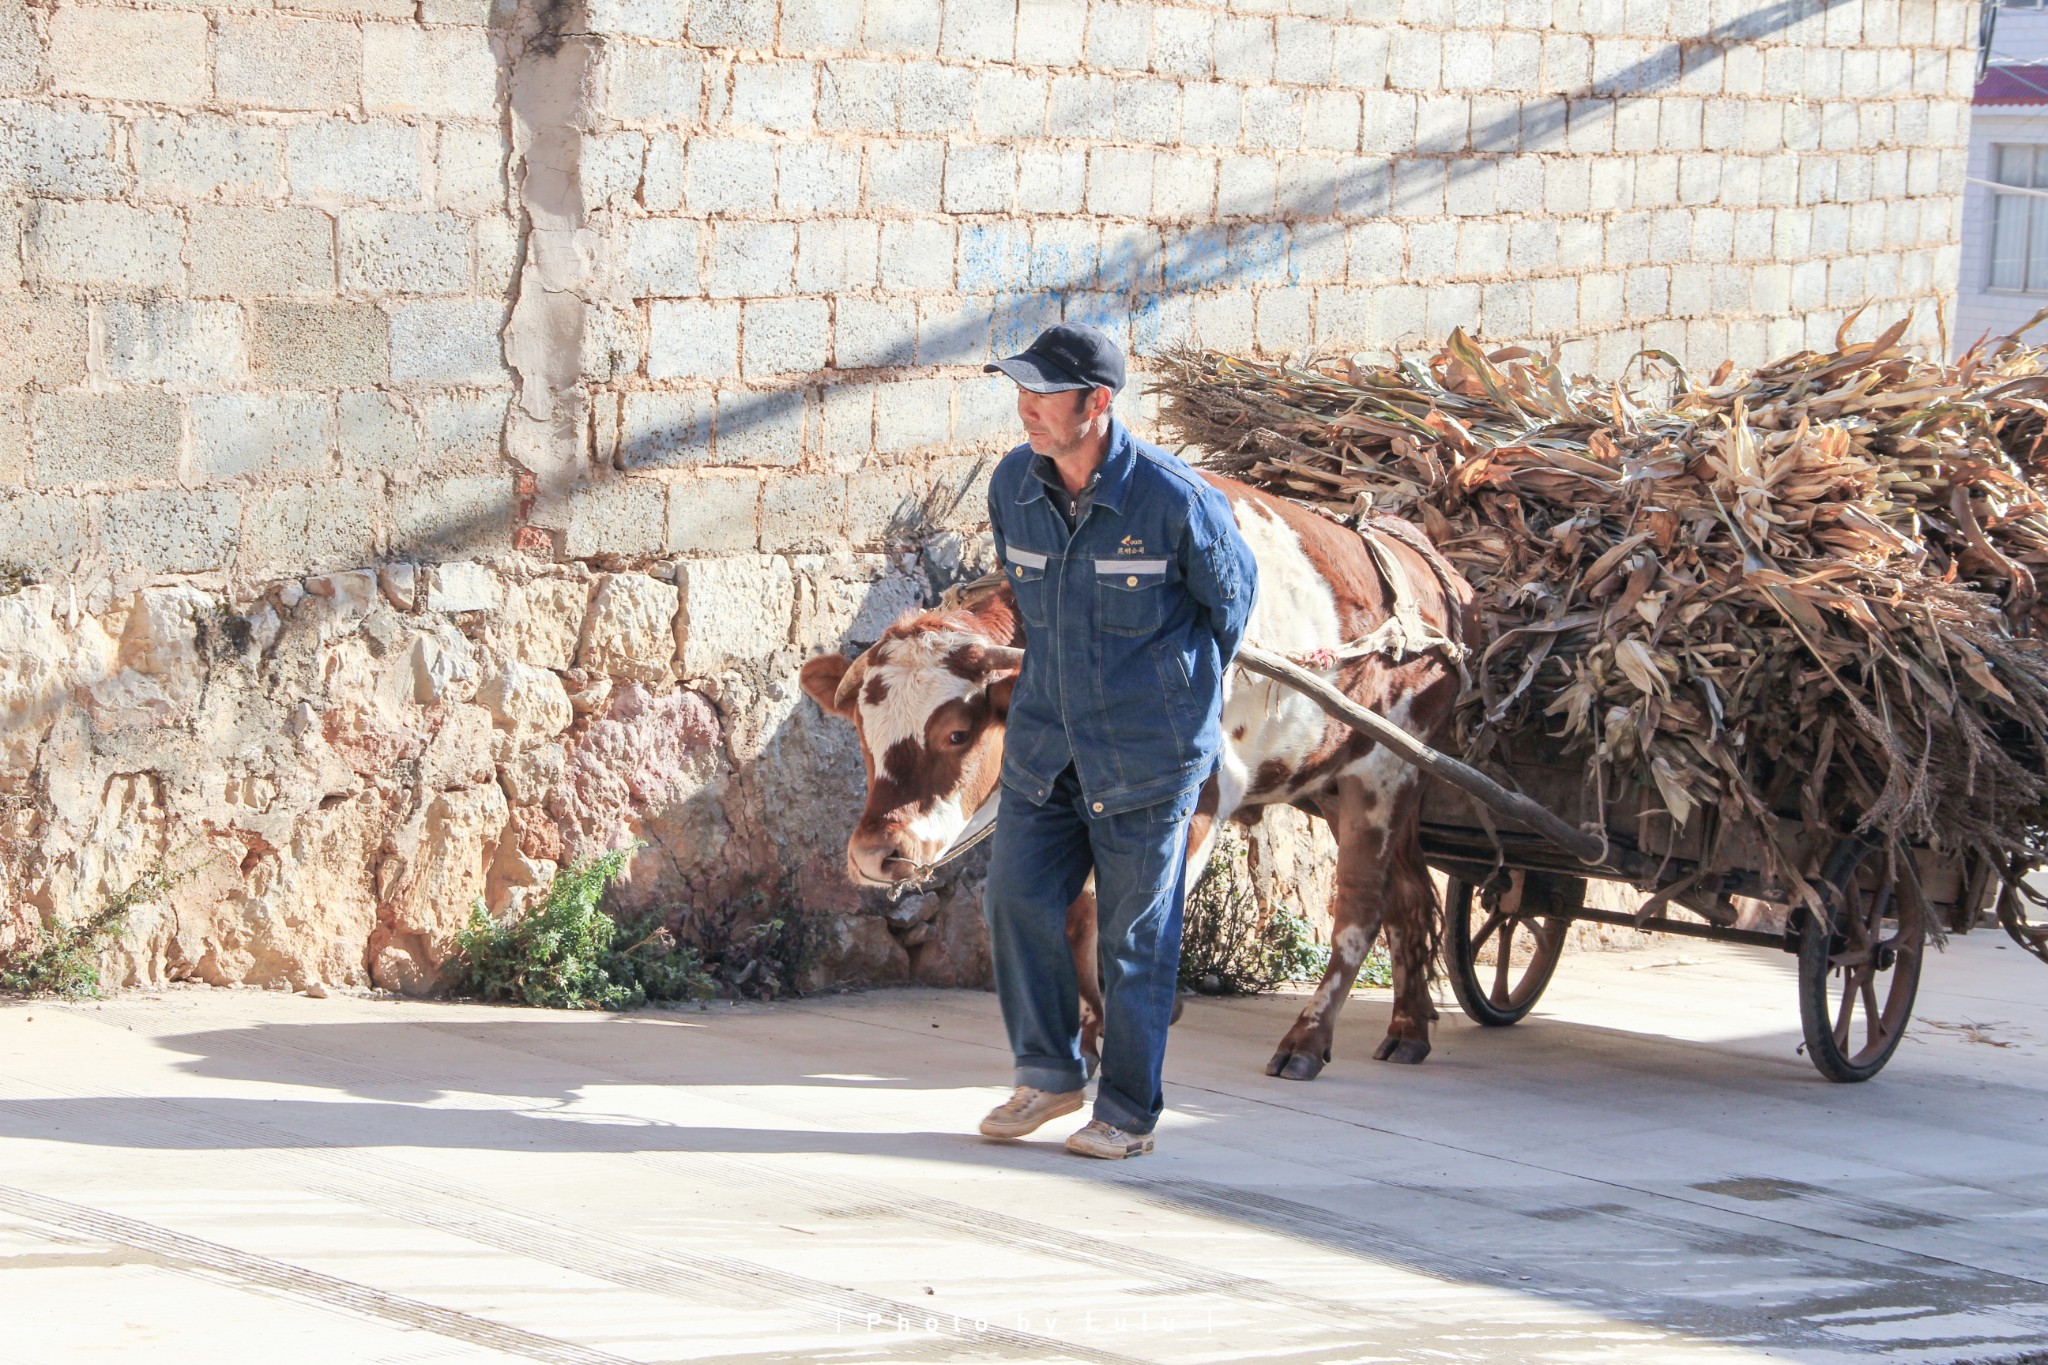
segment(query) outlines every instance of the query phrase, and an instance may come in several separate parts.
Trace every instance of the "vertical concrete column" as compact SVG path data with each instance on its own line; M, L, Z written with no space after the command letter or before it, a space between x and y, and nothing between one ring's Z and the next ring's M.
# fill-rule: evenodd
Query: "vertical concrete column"
M589 221L581 183L584 140L599 113L601 41L586 32L579 0L520 0L510 42L509 134L513 150L511 178L523 222L525 248L505 338L506 357L515 375L516 396L507 416L506 453L534 476L535 496L523 519L530 525L567 530L570 490L588 466L588 401L582 382L583 339L599 257L599 236Z

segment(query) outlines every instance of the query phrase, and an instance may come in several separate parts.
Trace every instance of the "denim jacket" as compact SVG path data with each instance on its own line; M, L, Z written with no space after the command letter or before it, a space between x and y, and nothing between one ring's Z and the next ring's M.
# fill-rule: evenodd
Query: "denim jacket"
M1072 762L1091 812L1112 814L1190 795L1210 774L1221 745L1222 676L1243 634L1256 593L1256 567L1224 496L1180 460L1132 436L1112 418L1109 446L1089 505L1072 533L1033 470L1029 444L1011 450L992 475L988 498L997 554L1023 617L1027 649L1008 715L1002 782L1037 804L1046 801L1060 772Z

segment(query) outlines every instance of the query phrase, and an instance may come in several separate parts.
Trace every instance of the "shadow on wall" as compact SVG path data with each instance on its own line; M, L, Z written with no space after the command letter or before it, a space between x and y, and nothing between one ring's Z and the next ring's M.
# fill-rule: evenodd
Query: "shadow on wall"
M1477 127L1414 131L1413 154L1355 158L1352 170L1281 191L1271 220L1197 227L1160 238L1150 226L1107 226L1103 241L1062 239L1055 222L1039 230L1024 220L963 225L958 286L964 296L959 320L897 338L898 364L966 364L1018 350L1047 325L1060 320L1089 322L1115 335L1134 356L1148 356L1194 336L1193 296L1208 291L1289 286L1314 278L1345 253L1347 231L1361 221L1426 213L1483 214L1541 198L1539 163L1523 162L1519 173L1538 177L1535 186L1494 183L1460 201L1461 186L1503 175L1503 156L1549 152L1573 140L1592 142L1632 96L1654 94L1723 59L1729 46L1766 38L1852 0L1777 0L1690 39L1674 42L1617 71L1599 74L1584 95L1530 98ZM771 388L718 394L713 411L672 414L657 428L622 434L620 467L642 469L719 464L710 454L721 440L763 430L785 431L819 408L813 392L841 384L874 382L893 367L840 372L821 385L815 376ZM1474 326L1478 318L1429 317L1419 286L1400 283L1400 261L1388 260L1378 293L1408 295L1371 319L1360 309L1328 319L1324 344L1331 347ZM536 93L528 118L544 122L551 117Z
M1100 245L1035 234L1029 222L963 225L959 285L968 297L967 317L901 342L904 359L968 362L1022 348L1044 326L1061 319L1089 321L1120 337L1134 353L1145 356L1192 334L1191 298L1205 291L1286 286L1312 275L1319 254L1344 250L1351 223L1377 215L1441 212L1450 186L1499 171L1495 149L1536 152L1554 148L1586 125L1612 120L1619 100L1662 90L1694 70L1723 60L1728 45L1765 38L1848 0L1782 0L1712 29L1703 39L1671 43L1626 68L1599 76L1586 98L1550 97L1523 101L1509 112L1408 160L1360 160L1356 172L1289 189L1275 221L1199 227L1161 241L1151 229L1107 229ZM816 836L817 769L828 767L851 800L859 792L859 766L850 737L804 708L786 679L765 680L745 698L720 698L735 749L753 756L762 808L758 817L778 836ZM763 391L720 394L714 410L650 443L624 432L620 465L633 470L705 464L721 439L764 427L787 426L794 411L818 412L816 375ZM850 636L809 635L799 630L798 650L854 643ZM619 468L592 471L584 496L617 480ZM853 371L839 378L863 383L887 371ZM1478 155L1457 158L1468 140ZM1350 324L1365 333L1363 317Z
M976 854L942 871L925 895L891 903L882 892L856 887L845 872L845 847L866 796L866 776L854 728L820 710L797 686L796 671L811 653L837 648L858 653L900 615L935 602L935 590L979 568L971 557L932 564L927 558L911 577L837 578L827 569L811 580L818 610L808 623L799 620L792 649L778 655L749 698L740 702L729 688L720 699L740 800L724 813L733 823L757 826L777 866L795 870L798 904L840 912L824 927L823 949L834 962L837 979L862 985L913 981L945 986L982 986L988 979L986 933L981 910L979 875L986 857Z
M812 983L907 980L912 958L842 875L843 850L865 783L850 733L818 716L796 686L790 618L762 627L763 603L741 594L726 602L724 626L760 647L701 678L676 679L678 588L646 573L456 563L427 571L402 563L285 583L237 614L219 597L186 586L140 590L105 616L66 622L60 597L45 587L0 600L0 638L21 643L37 671L0 680L17 725L0 736L19 789L0 793L0 898L62 922L90 913L166 853L201 872L134 916L116 981L194 980L302 987L318 982L427 991L477 896L501 911L543 888L560 862L645 838L626 900L683 910L778 886L793 871L800 902L827 915L826 957ZM701 594L772 567L782 609L825 640L869 638L930 589L913 565L872 556L803 566L751 559ZM976 985L969 942L948 968L932 955L927 981Z
M601 580L581 633L588 646L604 617L608 585L631 580L663 615L654 629L665 636L672 611L708 617L704 594L731 594L713 605L723 618L692 620L692 643L683 645L684 678L657 662L660 681L619 676L598 684L564 671L564 683L612 687L611 698L560 738L565 751L544 794L512 801L509 838L557 840L545 850L560 862L642 841L615 896L621 907L706 915L733 901L760 895L759 916L791 909L819 916L822 958L806 984L901 982L911 978L914 958L843 872L843 846L860 806L866 778L850 730L819 714L795 683L810 637L825 643L871 639L903 610L922 605L929 584L906 560L871 556L788 566L787 559L686 567L675 596L644 575L628 573ZM935 952L919 978L941 984L977 984L970 941L946 963ZM719 657L700 674L690 659L698 635L716 630L734 657ZM578 657L596 664L610 656L588 647ZM788 891L797 905L776 903Z
M1193 292L1290 284L1308 277L1319 254L1343 249L1351 221L1337 216L1411 212L1437 206L1449 185L1496 172L1491 146L1538 151L1572 134L1576 120L1608 120L1618 98L1663 89L1694 67L1722 60L1725 45L1766 36L1849 0L1781 1L1714 30L1705 40L1669 46L1596 84L1595 96L1530 100L1485 126L1459 132L1453 146L1403 161L1362 161L1355 178L1336 177L1289 191L1278 221L1198 228L1160 244L1150 231L1114 232L1102 249L1034 239L1023 224L976 225L963 230L962 286L986 306L931 334L931 353L962 362L1019 348L1046 323L1065 317L1104 324L1142 355L1187 335ZM861 776L850 733L813 713L794 685L795 665L807 650L857 641L848 623L867 619L875 602L898 590L874 578L832 586L852 599L795 627L796 648L772 669L757 669L702 700L722 714L714 744L729 764L724 792L698 791L665 816L672 846L723 817L766 860L796 850L810 870L804 895L851 909L852 893L836 875L838 847L860 798ZM465 545L508 540L523 515L517 484L507 477L502 498L449 507L431 537L398 538L388 549L392 560L457 558ZM816 412L817 375L779 389L722 396L703 432L706 440L788 420L792 404ZM251 817L239 823L234 864L274 877L281 849L294 847L291 827ZM123 671L151 679L164 643L146 636L109 645ZM279 732L301 722L274 675L247 685ZM308 821L356 810L350 787L310 785ZM155 757L132 745L127 753L100 759L110 775L153 772ZM383 881L375 818L362 817L354 838L370 840L366 855ZM418 780L418 773L375 758L370 783ZM388 641L364 638L365 677L383 648L412 649L401 633ZM141 714L164 709L142 690L117 702ZM582 488L592 496L618 480L619 470L594 471ZM101 814L87 801L74 810L80 839ZM24 689L66 693L68 682L30 679ZM631 454L635 469L665 461L669 452ZM1451 160L1468 136L1481 155ZM174 756L191 736L156 746ZM845 377L866 383L887 371L862 371ZM420 815L418 800L407 797L404 819ZM329 684L307 675L305 696ZM128 634L150 616L130 612ZM323 583L354 582L350 575L325 575ZM225 959L213 969L232 977L234 965ZM873 939L878 961L892 944ZM360 596L377 597L375 576ZM458 628L441 620L429 634ZM74 755L89 746L73 734Z

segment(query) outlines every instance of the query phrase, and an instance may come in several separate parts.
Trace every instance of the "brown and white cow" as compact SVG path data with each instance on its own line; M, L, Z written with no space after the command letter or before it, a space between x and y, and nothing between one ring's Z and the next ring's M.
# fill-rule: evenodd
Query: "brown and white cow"
M1339 848L1329 970L1267 1065L1267 1074L1309 1080L1331 1059L1335 1020L1378 933L1384 928L1394 971L1395 1006L1378 1059L1420 1063L1430 1050L1428 968L1436 937L1436 900L1419 850L1419 772L1368 738L1330 719L1301 694L1236 669L1227 675L1223 712L1225 748L1191 821L1188 886L1199 880L1220 818L1254 823L1268 803L1293 803L1328 820ZM855 724L868 777L867 803L847 845L848 875L861 884L885 887L910 878L945 851L998 784L1007 707L1026 641L1013 599L1005 586L968 605L907 615L856 660L825 654L804 665L801 686L821 707ZM1259 589L1246 641L1295 658L1328 650L1339 660L1327 676L1352 699L1392 719L1426 743L1444 740L1461 679L1449 649L1411 640L1409 648L1344 659L1344 647L1386 632L1401 603L1408 624L1453 642L1465 638L1471 591L1419 534L1396 522L1358 531L1231 480L1205 474L1227 497L1259 567ZM1097 1056L1101 1015L1092 893L1085 892L1069 913L1068 933L1080 982L1084 1055Z

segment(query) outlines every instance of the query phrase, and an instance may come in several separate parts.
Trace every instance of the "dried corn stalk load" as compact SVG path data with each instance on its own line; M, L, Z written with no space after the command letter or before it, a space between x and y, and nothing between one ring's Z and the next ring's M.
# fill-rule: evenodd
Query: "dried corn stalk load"
M1192 350L1171 357L1160 382L1163 425L1213 467L1342 515L1391 512L1419 523L1477 588L1488 642L1463 709L1471 753L1483 759L1512 739L1583 757L1596 794L1648 783L1681 827L1705 806L1755 826L1778 865L1767 870L1802 888L1782 837L1786 819L1877 832L2003 865L2043 852L2048 790L2048 645L2048 612L2036 587L2048 570L2048 380L2043 354L2007 339L1950 365L1900 350L1903 322L1874 341L1789 356L1749 373L1722 369L1700 384L1660 352L1645 356L1676 373L1665 396L1572 377L1525 349L1484 354L1461 332L1426 363L1267 365Z

